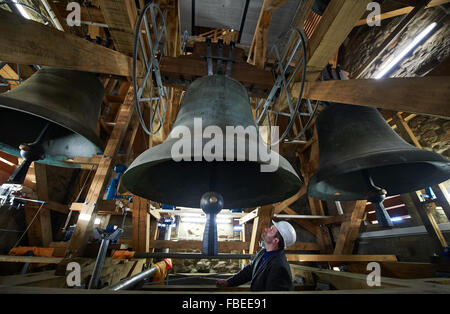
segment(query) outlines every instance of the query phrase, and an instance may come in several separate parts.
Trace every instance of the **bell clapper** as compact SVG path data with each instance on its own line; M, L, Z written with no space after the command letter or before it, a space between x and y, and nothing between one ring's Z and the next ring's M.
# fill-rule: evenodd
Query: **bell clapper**
M383 204L386 197L387 191L375 185L368 171L365 169L364 173L368 183L368 187L367 200L373 204L375 211L377 219L380 225L386 227L393 227L394 225L392 221Z
M25 160L15 170L4 184L0 188L0 206L9 203L13 208L20 209L24 203L15 199L20 193L24 181L32 162L44 159L45 157L45 151L42 144L49 129L50 123L47 123L42 130L35 142L26 144L19 145L21 157Z
M218 254L218 242L217 231L216 216L223 208L224 203L222 195L216 192L207 192L202 195L200 202L201 210L206 214L206 221L204 233L203 238L202 249L202 253L208 256L214 256Z

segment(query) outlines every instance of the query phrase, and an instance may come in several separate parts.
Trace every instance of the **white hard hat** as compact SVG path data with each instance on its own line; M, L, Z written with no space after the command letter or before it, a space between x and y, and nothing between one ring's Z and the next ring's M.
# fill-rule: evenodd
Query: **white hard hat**
M272 220L272 222L282 236L285 244L285 248L286 248L296 242L296 232L293 226L289 223L285 221L276 222Z

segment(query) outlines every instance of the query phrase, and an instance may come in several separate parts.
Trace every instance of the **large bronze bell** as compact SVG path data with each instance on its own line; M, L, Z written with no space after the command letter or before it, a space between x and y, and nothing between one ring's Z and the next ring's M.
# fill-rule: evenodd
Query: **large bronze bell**
M331 104L320 113L316 124L318 135L320 157L318 170L309 182L308 192L311 197L323 200L358 200L369 199L374 186L386 190L387 195L395 195L414 191L440 183L450 178L450 163L448 159L434 152L416 148L403 140L387 123L377 109L368 107L340 104Z
M226 126L256 127L252 114L247 91L244 86L237 81L224 75L212 75L197 79L189 87L185 94L175 123L167 139L161 144L149 149L135 159L123 176L123 183L129 191L144 198L178 206L199 207L202 195L207 192L215 192L223 196L223 208L247 208L281 201L295 194L301 186L301 181L288 161L273 151L271 153L279 158L278 167L275 172L262 172L260 166L267 162L259 158L253 161L249 156L248 146L252 140L245 137L236 137L233 146L234 159L227 161L225 148L221 154L223 162L216 159L212 161L204 149L211 139L205 137L198 140L193 136L188 154L191 160L174 161L171 154L172 147L180 138L175 131L181 126L186 128L193 134L204 131L212 127L218 127L223 133L223 147L227 146L225 142ZM195 118L202 118L202 124L199 131L195 124ZM245 141L245 147L238 150L237 144L241 139Z
M57 166L72 167L69 163L63 162L69 158L80 157L89 157L103 150L104 145L97 133L96 129L100 107L104 96L104 89L99 79L92 73L44 67L13 90L0 95L0 123L2 132L0 132L0 150L20 157L19 145L32 143L49 123L42 145L45 157L41 162Z

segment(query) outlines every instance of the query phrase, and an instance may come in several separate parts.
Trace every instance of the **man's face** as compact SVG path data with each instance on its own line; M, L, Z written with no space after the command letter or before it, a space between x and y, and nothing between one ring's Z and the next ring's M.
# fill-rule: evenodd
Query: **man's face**
M275 241L278 241L275 237L278 231L276 227L273 225L269 228L265 228L263 234L262 233L262 238L266 244L270 244L273 243L274 239L276 239Z

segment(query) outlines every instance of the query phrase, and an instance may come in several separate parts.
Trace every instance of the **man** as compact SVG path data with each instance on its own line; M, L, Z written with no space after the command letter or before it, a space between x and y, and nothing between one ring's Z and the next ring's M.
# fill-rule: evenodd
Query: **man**
M269 228L265 228L262 238L264 241L264 248L258 252L254 260L240 271L232 277L225 280L219 280L215 283L217 287L234 287L251 281L251 291L284 291L293 290L292 275L283 249L296 242L296 233L292 225L284 221L278 222L272 221L273 225Z

